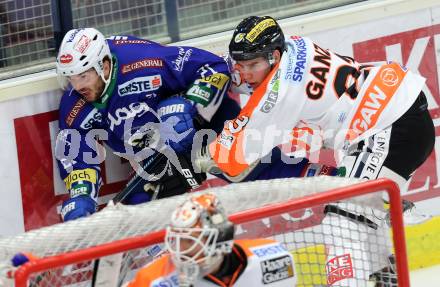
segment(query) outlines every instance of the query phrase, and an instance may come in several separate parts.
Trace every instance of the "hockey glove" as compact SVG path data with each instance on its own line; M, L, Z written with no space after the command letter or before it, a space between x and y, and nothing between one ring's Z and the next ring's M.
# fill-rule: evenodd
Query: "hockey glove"
M179 96L174 96L160 102L158 106L158 112L161 122L161 136L174 151L178 153L186 152L190 152L196 130L194 126L194 119L198 113L195 106L191 101Z
M160 186L159 190L156 190L157 198L161 198L168 197L184 193L197 188L206 180L206 174L202 172L195 172L189 157L183 154L177 154L178 159L181 167L174 166L171 162L168 162L166 166L167 170L162 177L158 182Z
M13 266L16 267L20 266L30 261L34 261L38 259L39 258L30 253L20 252L16 254L15 254L11 260Z
M85 195L81 195L73 198L69 198L68 200L64 201L62 205L61 214L63 221L73 220L78 218L85 217L97 211L97 203L89 196Z
M130 194L123 200L124 204L131 205L135 205L151 201L152 199L152 195L150 191L151 190L144 190L141 185L140 187L141 189Z
M117 194L113 200L115 203L120 202L124 204L137 204L160 198L169 197L174 195L178 195L199 187L202 182L206 179L206 174L202 172L195 172L188 156L181 154L177 154L177 159L180 164L180 168L173 165L163 153L157 153L144 161L142 168L145 173L136 173L129 181L124 189ZM146 175L153 176L156 180L149 179ZM162 177L155 176L162 174Z

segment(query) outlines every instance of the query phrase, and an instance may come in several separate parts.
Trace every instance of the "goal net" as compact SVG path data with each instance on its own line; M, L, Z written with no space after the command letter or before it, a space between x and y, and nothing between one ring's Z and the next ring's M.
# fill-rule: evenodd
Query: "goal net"
M395 184L386 179L371 181L332 177L314 177L297 179L283 179L234 184L207 190L217 195L230 218L236 225L235 238L272 238L280 242L294 255L297 286L375 286L373 282L382 282L383 286L409 286L400 192ZM89 217L24 233L17 236L0 239L0 286L22 286L123 286L135 276L136 272L164 251L164 228L168 225L171 213L188 195L187 194L135 206L113 205ZM10 260L18 252L32 253L37 259L18 268L10 267ZM390 204L384 207L383 192L388 192Z

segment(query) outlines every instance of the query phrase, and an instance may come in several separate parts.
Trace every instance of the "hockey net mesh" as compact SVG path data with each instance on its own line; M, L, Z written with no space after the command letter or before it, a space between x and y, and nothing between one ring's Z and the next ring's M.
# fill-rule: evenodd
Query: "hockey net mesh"
M338 287L337 282L351 277L362 286L369 280L372 273L388 265L384 260L393 252L389 229L384 219L386 215L382 199L382 192L378 192L352 198L332 204L315 204L311 201L308 207L286 211L262 218L247 219L236 226L236 238L270 237L282 242L285 247L294 254L298 286L324 286L333 284ZM90 247L97 246L162 230L168 225L171 212L188 196L183 195L159 200L136 206L112 205L89 217L36 230L13 237L0 239L0 261L7 265L16 252L28 252L41 258L62 254L73 251L81 251ZM228 214L233 214L275 203L280 203L329 190L359 183L358 179L327 177L317 177L302 179L284 179L235 184L222 187L208 189L219 197ZM39 273L33 273L29 279L29 286L90 286L94 271L94 260L87 260L56 268L48 268ZM123 256L115 256L122 262L118 272L110 272L116 285L95 285L99 286L120 286L132 279L138 269L152 260L164 248L159 237L142 247L133 249L126 252L113 251ZM338 207L352 214L360 214L365 224L355 224L355 220L346 214L342 216L337 215ZM354 257L348 258L344 252L351 249ZM359 270L356 274L350 274L354 266Z

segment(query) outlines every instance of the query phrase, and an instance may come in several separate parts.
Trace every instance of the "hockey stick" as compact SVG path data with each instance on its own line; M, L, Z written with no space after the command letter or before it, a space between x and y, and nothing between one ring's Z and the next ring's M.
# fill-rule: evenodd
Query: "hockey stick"
M145 184L158 179L156 173L159 172L162 176L166 171L168 179L163 182L158 181L153 191L150 201L160 198L172 196L186 192L190 189L195 189L201 186L198 184L202 182L206 179L206 174L196 174L193 169L190 161L185 155L179 155L172 151L165 148L158 151L147 159L143 165L141 172L136 171L136 174L127 184L108 204L122 203L126 199L134 192L144 189ZM120 268L123 254L119 253L114 255L106 256L104 260L100 263L100 259L95 259L92 282L92 287L97 286L113 286L116 282L111 282L105 278L115 278L112 280L117 280Z
M188 161L176 155L174 151L170 152L166 145L162 145L153 155L149 157L142 167L143 171L150 176L156 174L158 165L164 165L167 160L170 160L170 165L172 165L172 157L178 160L180 164L180 168L177 168L179 173L184 176L191 189L195 189L199 187L199 185L194 183L195 176L189 167ZM122 202L134 191L139 189L139 185L144 184L147 180L137 172L135 175L127 184L112 200L114 204ZM206 123L202 116L197 115L193 118L194 124L194 128L198 130L202 129ZM155 200L161 188L160 182L158 182L151 200Z
M132 193L143 189L145 184L151 182L145 178L145 174L152 178L151 181L157 180L156 173L158 170L162 169L162 174L167 168L172 169L171 176L169 174L170 170L166 171L169 175L163 175L169 179L164 181L166 182L157 181L150 201L159 198L168 197L184 193L190 189L196 189L200 187L200 183L206 179L205 173L197 175L193 170L191 162L187 157L173 153L166 154L166 150L165 152L158 152L150 157L142 167L142 174L137 173L118 194L114 197L112 201L114 204L122 202L132 194ZM170 178L178 179L172 182L172 184ZM158 197L159 193L162 194ZM178 166L176 163L177 160Z
M118 279L120 267L121 267L123 254L119 253L117 254L111 255L95 260L93 270L91 287L99 286L116 286ZM146 181L137 171L136 173L125 186L109 203L109 205L121 203L133 193L133 192L142 188L140 185L144 185ZM148 174L152 174L157 171L158 165L163 164L167 159L165 155L159 152L150 157L143 166L143 171ZM160 188L160 183L156 186L152 200L156 199L158 193Z
M137 173L133 177L127 184L112 200L114 204L122 202L130 195L136 190L139 190L139 185L144 184L146 180L140 175ZM167 159L165 155L159 152L155 153L143 166L143 170L148 174L152 174L155 172L158 165L163 164Z

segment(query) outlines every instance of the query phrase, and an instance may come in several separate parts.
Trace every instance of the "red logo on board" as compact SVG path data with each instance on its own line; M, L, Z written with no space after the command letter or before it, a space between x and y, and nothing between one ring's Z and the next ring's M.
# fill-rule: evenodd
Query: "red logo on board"
M327 278L327 285L331 285L338 281L348 278L353 278L354 276L352 262L350 254L342 254L344 255L337 256L328 260L326 264Z
M392 61L401 64L401 66L406 67L413 72L427 78L423 91L428 100L430 112L436 126L436 136L440 136L440 131L438 123L440 116L440 82L438 69L439 55L436 49L436 39L440 33L440 24L429 26L359 42L353 44L353 53L354 57L358 62L365 63L376 62L380 61L384 63ZM440 176L440 170L438 170L438 148L436 145L435 150L426 161L423 165L419 167L411 178L408 193L403 193L405 199L416 202L440 196L439 180ZM383 75L389 85L393 85L396 81L394 73L387 73ZM401 68L405 71L407 68Z

